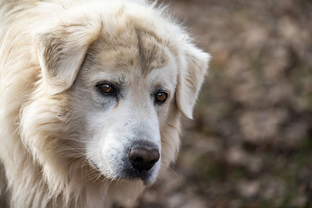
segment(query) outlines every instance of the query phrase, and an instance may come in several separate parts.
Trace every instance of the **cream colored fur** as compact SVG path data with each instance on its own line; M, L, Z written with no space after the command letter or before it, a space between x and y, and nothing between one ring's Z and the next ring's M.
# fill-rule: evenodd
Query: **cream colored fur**
M193 107L204 78L209 60L209 55L196 48L192 43L186 32L168 16L164 10L144 1L108 0L53 0L49 1L29 0L1 0L0 5L0 166L0 201L6 201L7 206L13 208L76 207L86 207L90 208L110 207L114 202L130 206L143 191L145 186L153 183L159 175L165 174L169 164L175 161L179 149L180 113L191 118ZM155 165L146 181L121 179L120 168L123 158L121 151L124 146L134 141L139 137L143 137L161 150L161 159ZM106 80L123 83L123 96L119 99L103 97L96 90L95 84ZM160 86L168 91L168 100L161 106L156 106L151 99L151 91Z

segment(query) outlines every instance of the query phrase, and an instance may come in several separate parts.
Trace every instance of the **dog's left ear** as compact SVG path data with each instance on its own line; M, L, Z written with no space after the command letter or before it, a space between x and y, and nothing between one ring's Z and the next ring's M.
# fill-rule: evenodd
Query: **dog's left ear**
M83 62L89 46L98 38L100 27L99 25L81 21L77 23L70 19L71 22L66 23L62 22L40 32L34 35L41 68L44 80L47 87L47 92L50 94L57 94L66 90L69 89L75 80L81 66Z
M182 114L187 117L191 119L193 118L193 108L195 104L199 92L204 80L204 78L208 68L208 64L210 59L210 55L204 52L192 45L188 49L185 53L185 56L182 64L184 67L180 69L178 77L178 84L176 94L176 99L177 105Z

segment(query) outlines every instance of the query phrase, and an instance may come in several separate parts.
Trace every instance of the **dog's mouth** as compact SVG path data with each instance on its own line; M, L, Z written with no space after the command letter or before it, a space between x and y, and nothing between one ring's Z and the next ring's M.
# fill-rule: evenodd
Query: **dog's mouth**
M92 168L100 173L107 178L114 180L126 180L128 181L141 180L145 186L153 183L155 179L155 175L157 175L158 169L158 168L153 165L149 164L146 168L147 169L137 169L132 166L130 162L127 163L127 165L123 165L124 167L123 169L118 171L114 174L105 174L105 171L101 170L101 169L94 161L90 160L89 163Z
M143 171L139 171L130 167L125 168L124 170L120 171L121 172L115 175L117 176L109 177L111 176L106 176L96 164L92 161L90 161L90 164L92 168L98 171L106 177L111 179L114 180L126 180L131 181L136 180L140 180L142 181L144 185L148 185L152 183L153 183L154 180L152 176L153 174L153 170Z
M125 170L123 175L124 177L120 179L131 180L142 180L144 185L146 185L151 184L154 180L152 178L152 170L148 171L138 171L134 169L130 168L130 169Z

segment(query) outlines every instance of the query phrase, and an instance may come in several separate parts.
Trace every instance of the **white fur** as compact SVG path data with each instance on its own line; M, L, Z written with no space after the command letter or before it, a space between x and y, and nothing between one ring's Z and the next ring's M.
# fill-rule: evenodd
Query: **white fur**
M207 69L209 55L194 46L186 32L167 15L164 10L144 1L108 0L52 0L48 2L33 0L3 0L0 4L0 124L0 183L0 198L6 198L8 206L13 208L38 207L109 207L115 202L125 205L131 205L148 184L152 184L160 174L164 174L168 166L175 161L179 149L180 113L191 118L193 108ZM152 145L159 150L161 157L144 179L136 178L129 179L127 172L127 151L135 144L142 141ZM103 96L95 86L100 82L120 83L121 93L114 97ZM155 104L154 93L160 88L168 93L168 100L162 105Z

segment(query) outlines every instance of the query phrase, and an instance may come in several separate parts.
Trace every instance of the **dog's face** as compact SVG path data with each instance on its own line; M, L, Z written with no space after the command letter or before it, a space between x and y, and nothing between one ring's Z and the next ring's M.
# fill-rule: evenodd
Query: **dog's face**
M74 12L65 20L40 33L36 36L37 50L44 81L45 92L51 97L65 94L68 99L67 108L70 116L62 121L65 127L75 129L73 134L67 137L59 138L60 142L72 147L71 143L79 143L79 154L88 161L88 164L107 178L132 180L139 179L147 184L153 182L162 166L168 166L176 157L179 145L179 113L191 118L193 107L207 67L209 56L196 48L187 39L184 32L177 26L163 18L158 14L150 13L155 17L141 16L136 14L135 6L133 10L120 8L109 17L99 15ZM37 152L39 159L41 154Z
M143 32L132 26L119 31L119 35L107 35L103 33L89 48L83 64L71 90L72 98L77 105L73 109L78 114L86 118L86 131L88 136L82 139L86 140L86 152L88 160L108 178L122 178L127 179L140 178L147 184L156 178L161 162L161 131L166 121L170 107L174 101L175 91L177 83L177 64L171 51L149 34Z

